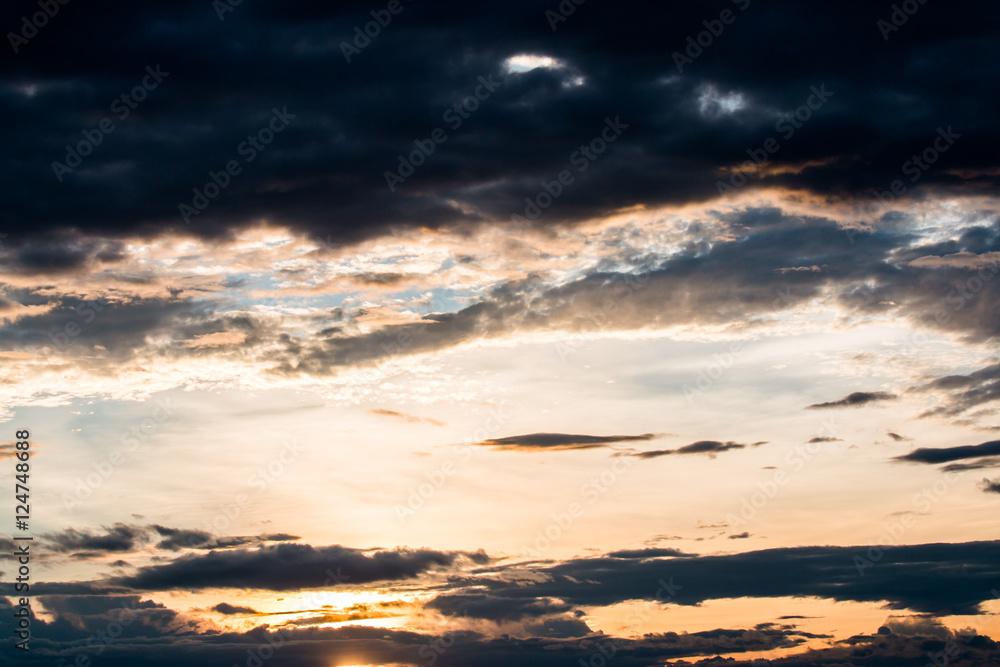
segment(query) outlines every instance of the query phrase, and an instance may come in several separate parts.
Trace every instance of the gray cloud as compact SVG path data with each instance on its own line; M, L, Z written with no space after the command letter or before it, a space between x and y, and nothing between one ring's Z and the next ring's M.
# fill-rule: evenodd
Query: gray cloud
M644 459L648 459L677 454L683 455L702 454L713 456L722 452L750 447L754 447L766 444L764 441L747 444L730 441L726 442L704 440L692 443L676 449L656 450L635 453L630 455Z
M923 412L922 417L959 415L979 406L1000 400L1000 364L994 364L977 370L967 375L951 375L938 378L915 388L917 392L938 391L945 392L949 399L945 405Z
M977 445L960 446L945 448L919 448L907 454L895 457L895 460L900 461L930 464L946 463L952 461L990 456L1000 455L1000 440L981 443Z
M473 596L510 600L556 599L575 608L610 605L630 600L654 600L663 593L663 580L676 585L671 602L688 606L720 598L807 596L863 602L887 602L890 608L938 614L978 614L980 604L995 597L991 590L1000 574L1000 541L947 544L932 544L880 547L878 561L868 560L869 547L790 547L721 555L627 559L608 557L583 558L535 568L540 575L531 585L514 586L488 570L487 577L468 581L479 589L445 594L450 595Z
M134 575L113 579L110 583L140 590L159 590L221 588L254 588L277 591L297 590L331 585L331 572L340 573L351 585L382 581L389 581L412 578L434 569L451 567L461 560L477 563L486 563L490 559L482 552L471 553L399 548L391 550L368 551L339 546L318 547L302 544L277 544L251 549L229 550L187 555L166 564L141 567Z
M605 436L581 435L558 433L535 433L487 440L475 444L498 449L528 451L559 450L589 449L603 447L617 443L648 441L662 436L651 433L636 435L615 435Z
M261 613L251 607L235 606L224 602L213 606L211 610L226 615L238 615L242 614L255 615Z
M893 400L897 398L895 395L887 392L877 391L879 392L854 392L839 400L809 405L806 409L822 409L863 406L870 403Z
M53 551L62 552L84 551L91 552L110 553L131 552L148 542L149 536L147 531L140 527L117 523L110 527L104 527L104 534L70 528L58 533L47 533L40 536Z

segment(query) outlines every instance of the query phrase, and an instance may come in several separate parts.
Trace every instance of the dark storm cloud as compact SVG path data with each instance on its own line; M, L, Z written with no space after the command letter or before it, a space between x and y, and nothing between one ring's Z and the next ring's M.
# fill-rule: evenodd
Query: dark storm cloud
M825 638L771 622L747 622L747 626L688 633L650 633L633 640L590 634L585 642L579 640L588 631L580 616L579 607L608 605L629 600L654 600L666 584L673 603L689 605L717 598L800 596L871 602L889 601L890 606L937 614L976 613L978 604L996 595L988 590L999 574L1000 542L937 544L886 548L882 558L859 577L853 556L865 553L867 547L800 547L718 556L644 553L641 558L625 553L534 566L537 575L506 584L502 576L509 565L482 568L483 579L465 576L452 582L453 590L432 600L428 608L450 616L522 623L534 637L525 639L508 635L492 638L468 631L455 631L445 637L448 650L438 656L440 665L483 665L528 664L574 666L602 652L624 667L636 667L673 658L793 648L809 639ZM217 628L201 627L178 613L135 595L53 595L44 588L39 592L55 620L32 619L37 636L29 664L52 664L57 656L70 659L92 636L123 616L122 608L136 609L128 616L138 618L101 656L101 663L117 667L134 664L139 657L148 665L188 664L194 667L245 662L248 649L270 645L276 646L267 664L318 667L334 662L423 663L435 637L383 628L257 628L247 633L219 632ZM902 656L925 657L929 648L922 626L937 639L941 631L934 623L896 625L898 633L853 637L819 653L783 652L784 665L886 664ZM996 647L988 637L962 638L968 658L975 659ZM0 631L10 633L12 616L10 603L0 596ZM221 602L221 614L240 608ZM850 662L859 655L870 662Z
M61 608L54 623L32 615L32 651L18 657L18 664L35 665L72 664L79 654L89 658L92 663L114 667L127 667L138 664L154 667L215 667L219 665L264 663L274 667L326 667L331 664L426 665L432 656L434 664L449 667L472 665L487 667L526 664L550 667L576 667L597 657L611 656L620 667L640 667L673 658L759 651L780 647L792 648L815 635L795 630L792 626L718 629L691 633L650 633L635 641L589 633L585 623L572 617L551 617L525 624L534 636L526 638L505 634L496 638L461 630L438 636L376 627L306 628L261 626L243 633L193 627L175 612L134 596L118 597L101 604L91 604L87 614ZM12 635L14 612L8 599L0 597L0 631ZM113 641L108 639L108 626L123 619L133 619ZM115 605L138 608L132 615L111 609Z
M806 409L821 409L862 406L870 403L893 400L897 397L893 394L879 391L880 392L854 392L839 400L809 405Z
M535 433L487 440L474 444L505 450L531 451L587 449L603 447L616 443L647 441L661 437L656 434L598 436L590 435L580 435L557 433Z
M279 544L251 550L213 551L205 554L192 554L163 565L153 565L141 568L133 575L112 580L113 584L141 590L159 590L219 588L255 588L277 591L287 591L331 585L331 572L340 573L352 585L380 581L390 581L415 577L432 569L453 566L459 559L482 564L489 560L485 553L446 552L424 549L401 548L371 552L339 546L317 547L301 544Z
M867 560L868 547L800 547L772 549L727 555L699 556L673 556L640 560L603 557L572 560L537 569L543 576L530 585L510 585L497 578L473 581L487 591L449 593L463 597L458 601L435 601L435 605L470 604L467 595L482 596L485 607L490 599L528 601L536 599L557 599L576 608L616 604L624 601L662 599L664 582L669 584L672 604L695 605L715 598L813 596L841 601L875 602L888 601L890 607L939 614L976 614L981 603L996 596L990 592L1000 574L1000 541L953 544L934 544L882 547L878 561Z
M639 458L646 459L656 458L669 455L678 454L703 454L711 456L722 452L749 447L754 447L766 444L765 442L758 442L750 444L746 444L729 441L727 442L705 440L695 442L676 449L660 450L655 450L636 453L631 455Z
M370 3L293 2L274 6L242 3L221 22L212 4L192 0L123 6L108 1L89 3L87 13L69 4L0 68L4 188L0 198L0 225L18 246L59 226L116 234L173 226L209 235L263 218L342 240L376 233L392 224L436 226L507 216L569 164L569 154L598 134L606 117L619 116L630 128L546 213L549 221L579 219L637 203L683 202L714 197L719 167L741 162L770 135L781 139L773 164L814 166L763 177L761 184L804 188L835 196L888 188L904 161L930 144L939 126L953 126L963 137L920 182L973 190L990 188L999 140L981 84L993 78L998 9L986 3L928 4L887 44L876 25L888 8L863 2L751 4L744 13L723 1L656 8L640 3L582 7L553 32L540 5L525 1L462 5L410 4L348 65L339 44L370 18ZM275 106L296 116L188 227L180 219L177 206L238 155L237 145L266 124ZM544 54L565 62L565 69L540 69L507 78L458 129L451 129L442 114L476 89L478 76L504 78L500 63L515 53ZM449 139L392 195L382 174L437 126L446 129ZM672 56L724 8L736 10L736 21L679 75ZM51 165L106 117L116 126L78 167L58 183ZM804 105L812 87L823 85L834 96L787 142L775 129L776 118ZM161 67L167 75L125 119L111 104L142 81L146 66ZM34 1L5 4L0 24L17 31L23 15L38 10ZM741 96L746 107L726 115L712 93Z
M977 445L972 445L943 448L919 448L905 455L897 456L894 460L929 464L937 464L960 460L991 456L1000 455L1000 440L981 443Z

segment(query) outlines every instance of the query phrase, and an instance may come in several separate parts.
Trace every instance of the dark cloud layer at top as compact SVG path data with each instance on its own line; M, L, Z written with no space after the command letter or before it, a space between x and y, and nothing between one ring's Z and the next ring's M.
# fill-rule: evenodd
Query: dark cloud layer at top
M192 0L124 5L107 1L67 6L1 66L0 108L4 116L0 224L15 245L60 226L117 234L172 226L214 236L228 227L266 219L343 239L369 235L393 225L445 225L508 216L564 168L571 152L598 135L606 117L620 117L630 128L545 214L548 221L579 219L637 203L685 202L715 197L718 167L748 160L747 153L775 132L776 111L787 114L804 104L813 86L825 86L834 96L771 158L774 164L814 166L767 175L761 184L808 188L834 197L887 188L906 159L930 145L939 126L952 126L963 136L947 155L948 168L925 171L922 183L985 191L996 184L984 171L995 166L1000 138L985 91L996 78L998 7L982 2L929 3L887 42L875 23L892 10L873 3L750 3L745 12L722 0L657 8L641 3L581 7L553 32L541 4L523 1L444 6L404 2L402 12L348 65L339 46L370 18L370 2L323 3L305 0L277 5L242 3L220 21L213 4ZM275 106L297 116L188 227L180 219L177 206L238 155L237 145L266 124ZM511 76L456 130L443 120L443 112L474 92L480 76L503 79L502 61L520 52L551 56L567 66ZM392 195L382 174L439 126L450 138ZM106 116L116 125L76 170L58 183L50 166ZM679 75L672 56L724 9L734 10L736 20ZM142 80L147 65L170 73L124 120L110 105ZM27 0L3 5L0 24L15 31L38 4ZM746 106L730 115L721 112L717 97L738 96Z

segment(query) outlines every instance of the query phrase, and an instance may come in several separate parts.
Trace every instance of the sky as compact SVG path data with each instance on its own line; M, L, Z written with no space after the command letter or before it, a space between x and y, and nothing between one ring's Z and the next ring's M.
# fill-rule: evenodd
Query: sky
M594 0L459 3L218 0L131 3L18 0L0 9L4 56L0 67L0 479L0 665L321 667L782 665L1000 665L1000 353L1000 126L996 125L1000 8L985 2L818 3L717 0L663 6Z

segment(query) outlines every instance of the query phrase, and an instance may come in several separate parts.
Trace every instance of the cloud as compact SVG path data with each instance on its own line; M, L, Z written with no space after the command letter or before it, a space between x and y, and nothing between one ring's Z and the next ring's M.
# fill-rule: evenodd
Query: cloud
M157 549L172 551L188 548L206 550L232 548L269 542L298 541L299 536L281 533L246 536L216 536L201 530L180 529L155 524L144 526L116 523L110 527L103 527L104 533L69 528L59 532L47 533L40 536L51 550L60 553L75 552L74 557L86 559L95 558L106 554L136 552L154 541L157 535L161 538L155 545Z
M149 541L148 531L140 527L128 525L121 523L117 523L110 527L104 527L104 534L70 528L58 533L47 533L40 536L53 551L62 552L71 552L78 551L100 553L117 553L134 551Z
M979 406L1000 400L1000 364L992 364L965 375L952 375L940 377L913 389L913 391L922 392L935 391L943 393L947 396L947 402L943 405L924 412L920 417L947 416L959 415Z
M401 420L410 423L426 423L442 427L445 423L435 419L419 417L399 412L386 409L371 409L369 412L376 415L389 417Z
M640 638L629 639L591 633L583 621L572 615L526 617L522 626L528 633L487 635L480 632L458 628L441 635L358 625L336 628L300 628L288 623L277 627L260 626L246 632L220 631L218 627L198 627L176 612L135 596L92 598L84 604L70 599L53 600L54 620L32 616L32 626L45 641L33 642L26 664L47 665L74 659L86 642L107 633L108 626L121 620L121 606L137 609L123 617L133 619L100 656L114 664L142 664L151 667L168 667L180 664L197 667L245 663L250 656L266 655L266 663L275 667L324 667L331 664L374 664L398 667L414 664L420 650L432 646L447 647L435 663L448 667L471 664L492 667L515 664L574 667L599 655L612 655L616 666L638 667L680 658L766 651L779 646L789 650L811 638L826 638L787 627L764 624L748 628L733 627L687 633L647 633ZM13 628L13 608L8 600L0 596L0 631L10 633ZM978 657L994 647L988 639L980 638L981 642L965 646L969 656ZM908 637L877 638L887 642L912 642L919 656L919 642ZM306 621L338 620L345 614L325 614ZM784 655L796 655L786 649Z
M644 459L649 459L676 454L686 455L697 454L704 454L714 458L716 454L726 451L751 447L756 447L767 443L763 441L747 444L739 443L730 441L726 442L703 440L686 445L677 449L655 450L635 453L629 455Z
M1000 457L985 457L979 459L963 463L953 463L943 467L941 471L948 472L958 472L983 469L994 468L1000 467Z
M610 558L635 559L658 558L677 556L688 556L692 555L675 549L665 548L646 548L644 549L639 549L621 550L607 553L606 556Z
M755 598L810 596L845 601L888 603L890 608L937 614L978 614L980 604L995 597L991 590L1000 574L1000 541L947 544L930 544L882 547L882 556L876 563L866 559L867 546L839 547L824 546L779 548L733 554L636 559L624 559L607 556L574 559L551 565L540 565L532 569L540 576L513 585L496 576L495 568L483 578L469 580L470 590L447 593L462 596L462 605L472 604L468 596L484 596L483 606L493 601L552 599L576 608L612 605L630 600L657 600L659 582L668 574L674 586L672 604L695 605L713 599L748 597Z
M330 572L339 573L352 585L413 578L436 569L452 567L460 562L485 563L490 559L483 553L447 552L424 549L398 549L368 551L339 546L318 547L302 544L279 544L250 549L229 550L187 555L163 565L151 565L139 569L134 575L112 579L110 583L139 590L196 590L210 588L235 588L286 591L324 587L338 582L332 580Z
M919 448L907 454L895 457L894 460L929 464L945 463L952 461L998 455L1000 451L1000 440L984 442L978 445L960 446L945 448Z
M298 536L282 533L251 536L215 536L205 531L173 528L154 524L148 527L163 538L156 546L161 549L175 551L185 548L206 550L231 548L273 541L283 542L302 539Z
M10 242L32 247L67 227L116 236L149 233L152 224L216 238L265 218L343 243L396 228L429 229L508 218L517 204L539 189L538 182L569 166L568 156L613 114L629 125L622 142L600 156L601 188L593 187L597 166L582 175L545 214L552 221L580 222L631 205L684 204L717 196L716 182L723 170L747 160L746 150L774 132L775 117L794 112L820 83L835 94L794 141L787 142L749 186L811 191L831 199L882 188L899 176L900 157L933 140L945 104L955 129L975 128L975 149L959 143L947 155L948 168L923 171L921 184L957 191L988 188L1000 140L997 129L980 124L980 90L948 88L946 73L960 71L979 81L989 79L993 14L990 6L962 0L952 16L938 15L933 34L910 29L889 53L871 33L884 8L867 5L783 5L780 25L768 12L740 12L739 25L679 77L664 65L707 16L703 6L677 5L659 32L637 24L632 13L576 12L555 43L525 40L521 18L536 9L529 3L478 5L452 12L407 5L404 28L347 63L337 45L370 17L354 5L303 4L231 12L224 23L192 2L119 11L112 3L97 3L75 33L31 43L15 78L12 70L0 100L5 116L14 120L1 136L8 151L0 162L8 188L0 199ZM119 97L141 78L143 69L109 70L107 63L149 62L149 43L157 43L156 59L169 74L130 117L115 123L128 141L105 141L59 184L60 198L47 197L56 181L51 162L65 159L67 143L93 124L94 110ZM442 126L442 113L471 93L480 75L508 80L459 129L448 131L454 138L391 194L383 176L415 140ZM242 160L235 147L247 136L265 126L276 104L296 118L188 227L178 214L178 204L229 158ZM778 60L739 57L755 51L757 35L778 36L808 69L789 71ZM215 33L236 24L249 43L266 44L269 67L261 68L259 52L214 40L192 48L185 35ZM23 259L26 266L66 266L86 260L55 249ZM698 102L706 90L719 90L714 106L737 115L701 113ZM462 35L466 56L457 59L438 36ZM87 41L103 25L135 40ZM788 33L784 25L829 25L829 34ZM873 61L895 74L890 86L869 76ZM406 103L406 115L385 104L384 90ZM843 38L858 45L851 59L837 55ZM162 12L168 11L175 29L163 35ZM310 85L320 71L330 83L322 90ZM567 72L580 72L579 85L567 85ZM907 67L912 62L930 62L928 72ZM501 21L483 21L481 15L502 13ZM628 40L605 40L606 34L630 35ZM506 77L511 62L524 72ZM912 101L902 116L901 99Z
M910 265L925 268L940 268L944 267L951 268L975 269L976 270L997 265L1000 261L1000 252L991 252L980 254L965 251L939 257L935 256L925 256L910 261Z
M429 609L436 610L451 616L464 616L491 620L495 622L510 621L519 621L525 619L565 613L573 610L572 606L561 601L547 598L525 599L496 598L477 595L445 595L436 597L425 606Z
M256 615L261 613L251 607L236 606L223 602L212 607L212 611L226 615L236 615L241 614Z
M984 478L982 482L981 487L984 492L991 493L995 493L1000 494L1000 480L991 480Z
M886 392L878 391L880 392L854 392L843 398L835 401L814 404L807 406L807 409L823 409L862 406L873 402L888 401L896 399L896 395Z
M557 433L535 433L487 440L474 444L504 450L534 451L555 450L570 450L589 449L603 447L617 443L649 441L662 436L651 433L636 435L614 435L606 436L580 435Z

